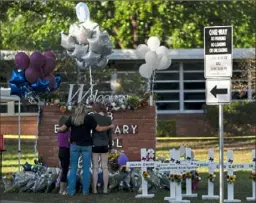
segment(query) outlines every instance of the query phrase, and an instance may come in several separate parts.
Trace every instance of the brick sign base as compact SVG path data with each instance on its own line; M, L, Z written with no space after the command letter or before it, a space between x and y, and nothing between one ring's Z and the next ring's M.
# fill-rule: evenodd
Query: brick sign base
M115 133L113 136L113 141L114 147L124 151L127 155L131 161L140 160L140 148L151 148L155 149L156 145L156 114L155 107L148 107L134 111L118 112L113 113L113 122L116 126ZM59 108L55 106L44 106L39 126L38 150L39 154L43 159L48 166L55 167L59 165L58 156L58 147L57 134L55 134L54 130L59 121L60 116L67 115L60 112ZM133 131L132 126L134 129Z

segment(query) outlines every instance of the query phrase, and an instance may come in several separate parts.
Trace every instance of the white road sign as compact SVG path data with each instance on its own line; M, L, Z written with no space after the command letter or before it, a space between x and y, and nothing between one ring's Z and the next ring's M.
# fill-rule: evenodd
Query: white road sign
M226 54L224 55L206 55L205 58L205 76L206 78L213 77L232 77L232 58L231 54Z
M228 77L232 77L232 54L233 44L232 40L233 36L233 30L232 26L214 26L212 27L205 27L204 32L204 44L205 66L205 78L211 78Z
M230 79L207 79L206 82L206 104L210 105L223 104L231 103L232 92L231 91L232 84Z

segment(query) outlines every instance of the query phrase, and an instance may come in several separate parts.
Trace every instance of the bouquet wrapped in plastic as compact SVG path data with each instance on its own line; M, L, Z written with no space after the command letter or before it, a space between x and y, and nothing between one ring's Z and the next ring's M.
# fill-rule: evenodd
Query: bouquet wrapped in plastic
M113 191L118 189L120 184L121 180L120 172L118 171L116 172L110 172L109 175L109 191Z
M139 190L142 183L141 171L138 169L133 169L131 172L131 184L132 190L137 192Z
M30 172L18 172L20 173L16 173L11 176L5 176L3 179L3 181L5 185L5 192L18 192L22 187L26 186L28 182L32 179L34 179L35 175L34 173Z

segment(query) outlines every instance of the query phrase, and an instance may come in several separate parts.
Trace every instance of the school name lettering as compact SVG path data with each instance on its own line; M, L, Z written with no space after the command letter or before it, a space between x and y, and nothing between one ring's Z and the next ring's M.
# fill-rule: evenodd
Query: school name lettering
M117 135L124 134L137 134L138 132L138 126L136 125L117 125L114 130L113 133L113 134ZM57 123L55 126L54 124L54 131L56 135L58 132L59 126Z

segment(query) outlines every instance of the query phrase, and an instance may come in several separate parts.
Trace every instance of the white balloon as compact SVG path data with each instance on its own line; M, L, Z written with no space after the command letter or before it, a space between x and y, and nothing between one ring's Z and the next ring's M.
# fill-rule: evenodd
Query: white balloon
M168 66L168 59L165 55L161 57L160 64L158 70L163 70L168 68L167 64Z
M166 56L165 54L164 57L163 55L160 61L160 64L158 70L163 70L168 69L171 64L171 58Z
M81 2L77 4L75 8L76 9L76 13L77 17L80 22L85 22L90 19L90 14L88 6L84 3Z
M156 53L158 56L163 55L168 55L169 50L164 46L161 46L156 49Z
M153 72L152 68L151 68L146 64L144 64L140 66L139 71L140 75L145 78L147 79L151 78L152 72Z
M156 51L156 50L160 45L160 40L156 37L150 37L147 42L147 44L150 50L152 51Z
M140 44L136 49L136 53L139 57L144 58L147 52L150 51L149 47L145 44Z
M158 55L157 57L156 52L152 51L150 51L146 53L145 58L146 64L154 69L157 69L158 64L159 66Z

